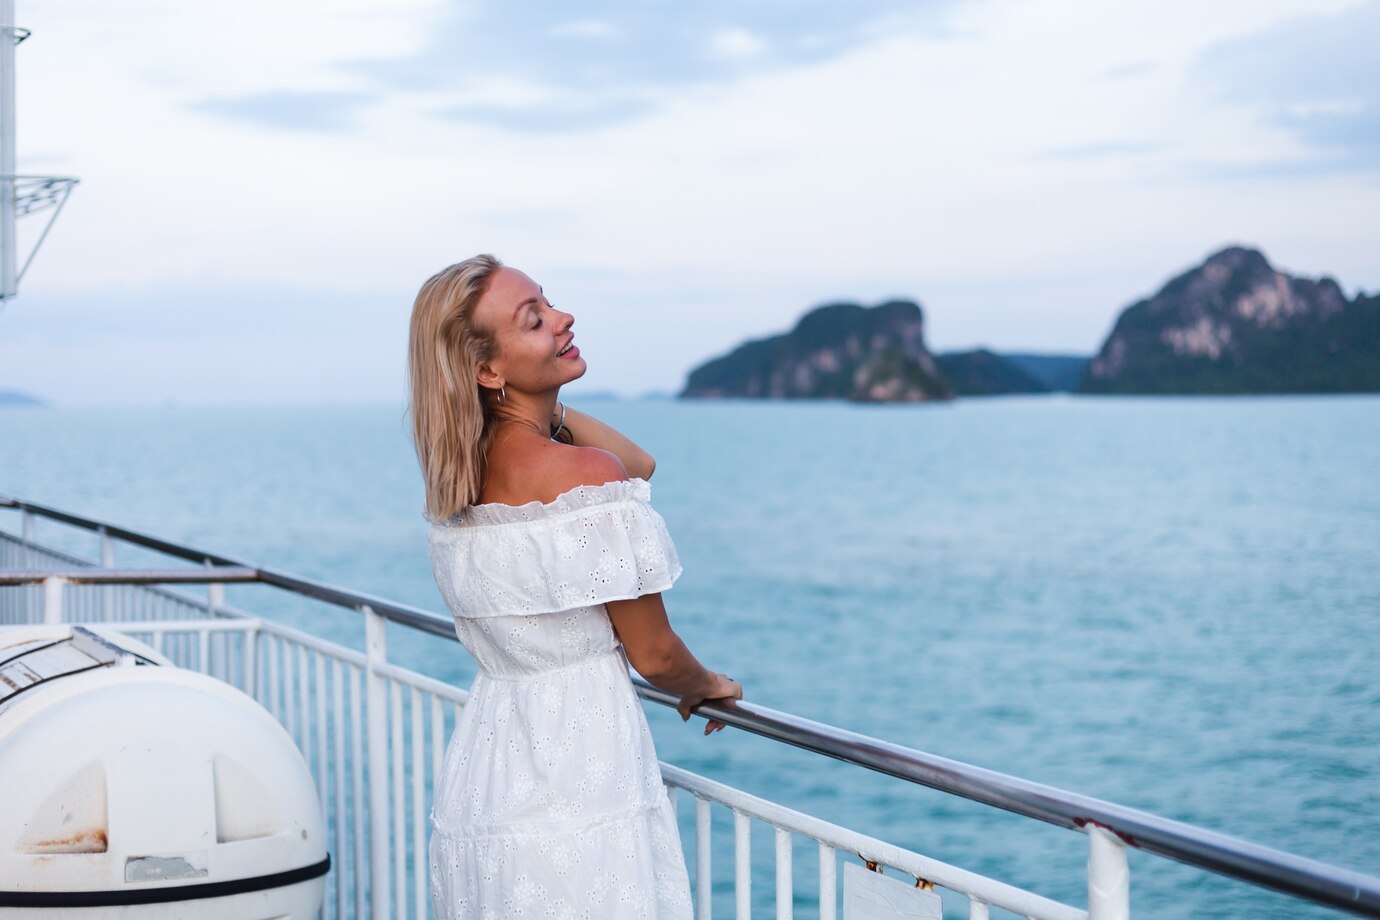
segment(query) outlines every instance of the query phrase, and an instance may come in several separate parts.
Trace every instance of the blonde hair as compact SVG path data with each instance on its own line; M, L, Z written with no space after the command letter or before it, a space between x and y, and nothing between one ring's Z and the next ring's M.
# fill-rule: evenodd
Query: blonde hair
M475 374L481 365L494 357L495 342L491 333L473 324L474 309L502 263L492 255L483 254L449 266L425 281L416 297L410 322L408 371L414 443L423 476L428 518L446 520L476 502L483 484L487 452L492 439L493 421Z

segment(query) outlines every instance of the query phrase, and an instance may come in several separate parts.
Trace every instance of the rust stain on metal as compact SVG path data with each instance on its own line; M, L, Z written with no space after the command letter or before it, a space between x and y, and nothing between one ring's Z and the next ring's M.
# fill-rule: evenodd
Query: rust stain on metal
M106 828L94 828L64 837L40 841L26 847L29 852L35 854L69 854L102 853L108 850L108 837Z
M1140 850L1140 845L1137 839L1131 834L1119 830L1092 819L1084 817L1078 817L1073 819L1075 825L1080 829L1085 829L1090 826L1095 826L1107 831L1120 839L1127 845Z

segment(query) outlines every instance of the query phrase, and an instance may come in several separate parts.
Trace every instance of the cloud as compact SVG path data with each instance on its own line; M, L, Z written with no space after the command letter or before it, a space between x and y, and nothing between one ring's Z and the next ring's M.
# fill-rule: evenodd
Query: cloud
M1155 152L1157 148L1153 144L1130 142L1103 142L1055 148L1037 156L1037 159L1064 160L1086 160L1108 158L1141 156Z
M352 76L365 78L378 92L407 91L463 97L432 109L440 116L508 128L565 131L580 122L593 129L649 113L676 91L695 86L721 84L752 72L819 63L875 40L881 22L889 33L937 23L952 5L951 0L929 4L919 11L903 0L862 0L849 6L816 0L787 3L748 3L714 0L694 4L597 2L582 6L587 18L569 19L569 5L559 0L537 0L526 5L522 17L494 3L449 8L438 14L424 41L409 53L352 61L347 66ZM476 99L477 87L496 85L506 80L560 87L565 98L578 100L578 117L565 105L511 105L500 99Z
M1191 76L1221 100L1250 108L1262 122L1283 128L1312 150L1305 161L1279 165L1283 168L1313 167L1317 171L1380 170L1380 59L1375 52L1376 37L1380 35L1380 0L1370 0L1330 15L1312 15L1291 19L1249 36L1217 44L1203 52Z
M711 39L711 49L716 55L727 58L751 58L761 53L766 46L764 41L750 31L740 28L728 28L716 32Z
M557 23L548 30L548 35L554 38L587 39L606 40L616 36L618 30L609 22L604 20L590 19L584 19Z
M372 94L353 92L318 92L270 91L229 98L209 98L190 103L189 108L202 113L253 123L264 127L334 133L350 130L356 112L374 98Z

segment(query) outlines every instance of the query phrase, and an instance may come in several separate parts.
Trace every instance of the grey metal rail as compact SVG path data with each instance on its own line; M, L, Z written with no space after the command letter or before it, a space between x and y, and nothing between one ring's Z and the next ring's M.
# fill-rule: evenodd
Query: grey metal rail
M1174 820L946 758L748 702L738 701L698 706L697 713L753 733L901 779L1066 828L1087 831L1096 826L1111 832L1128 846L1195 867L1362 916L1380 917L1380 878L1310 859ZM455 641L453 621L427 611L240 561L20 499L0 495L0 505L93 531L202 565L227 567L223 572L243 577L223 579L269 584L311 598L354 609L366 608L386 619ZM675 708L679 698L635 677L633 683L641 698ZM202 576L188 581L210 581Z
M0 569L0 586L14 586L40 584L51 579L57 579L68 583L93 585L132 584L150 585L164 584L245 583L259 581L259 572L254 568L225 566L209 566L200 568L128 569L96 568L38 569Z

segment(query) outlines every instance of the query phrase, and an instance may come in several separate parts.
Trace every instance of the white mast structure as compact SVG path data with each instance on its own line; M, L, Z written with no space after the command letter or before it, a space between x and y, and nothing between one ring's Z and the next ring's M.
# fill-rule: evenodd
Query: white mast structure
M14 0L0 0L0 307L17 295L19 283L77 181L74 177L24 176L16 174L15 61L16 46L30 35L28 31L14 25ZM16 218L48 209L52 212L28 255L21 265L17 257Z

